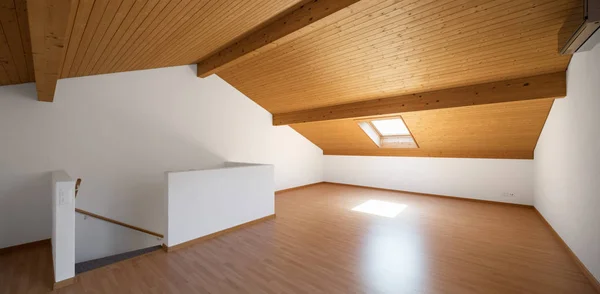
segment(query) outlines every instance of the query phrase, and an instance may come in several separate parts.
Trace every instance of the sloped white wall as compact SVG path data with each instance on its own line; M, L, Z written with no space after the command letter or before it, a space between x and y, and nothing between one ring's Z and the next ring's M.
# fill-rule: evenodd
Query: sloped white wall
M270 114L217 76L200 79L196 77L194 65L59 80L54 104L35 101L35 84L26 84L0 87L0 133L2 140L0 154L0 248L47 238L51 235L51 194L49 172L55 170L65 170L75 178L79 177L83 180L76 207L156 232L163 232L163 184L165 171L209 168L231 161L271 164L275 165L275 186L278 190L322 181L322 151L289 127L273 127ZM91 252L80 252L87 247L78 237L78 261L92 257ZM86 221L80 224L78 216L77 230L86 230ZM98 237L87 242L110 242ZM116 233L117 238L126 238Z
M535 206L549 223L596 278L600 281L600 45L596 45L592 51L574 54L567 72L567 98L555 100L535 150L534 158L535 174ZM588 42L600 44L600 30Z
M373 187L431 194L531 205L533 204L533 160L441 158L407 157L346 156L325 156L324 165L324 181Z

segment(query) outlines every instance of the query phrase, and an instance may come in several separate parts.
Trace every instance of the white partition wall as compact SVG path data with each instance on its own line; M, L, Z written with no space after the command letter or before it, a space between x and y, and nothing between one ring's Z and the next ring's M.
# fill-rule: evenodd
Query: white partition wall
M57 171L52 173L52 247L54 274L54 281L59 282L75 277L75 182L65 171Z
M222 168L176 172L167 172L166 177L167 183L166 194L167 232L165 238L165 244L170 247L274 214L274 169L272 165L265 165L238 163L225 163Z

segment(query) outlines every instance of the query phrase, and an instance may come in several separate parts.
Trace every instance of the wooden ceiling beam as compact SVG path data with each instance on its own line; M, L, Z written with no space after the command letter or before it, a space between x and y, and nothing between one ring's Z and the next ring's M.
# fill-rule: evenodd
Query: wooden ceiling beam
M353 13L349 6L360 1L358 0L311 0L283 15L260 29L250 34L231 45L213 54L199 62L197 68L197 76L203 78L223 70L259 54L263 53L284 43L286 43L298 37L319 29L345 18Z
M27 4L34 70L38 99L40 101L53 102L57 81L60 75L61 69L65 54L68 35L67 31L72 23L76 9L77 0L28 0Z
M440 90L358 102L292 112L273 114L273 125L285 125L301 123L382 115L428 110L469 106L537 99L556 98L563 98L566 94L566 72L562 71L553 73L514 79Z

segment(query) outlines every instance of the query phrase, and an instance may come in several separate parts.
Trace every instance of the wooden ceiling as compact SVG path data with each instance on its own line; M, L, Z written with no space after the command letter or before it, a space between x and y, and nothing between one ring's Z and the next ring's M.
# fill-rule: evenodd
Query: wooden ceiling
M324 154L337 155L405 156L428 157L500 158L532 159L535 146L554 99L540 99L529 101L522 101L497 104L402 113L402 117L418 145L419 149L400 149L378 148L358 125L355 119L347 119L305 123L290 125L297 131L323 150Z
M136 70L197 63L202 58L296 4L299 0L271 0L249 1L214 0L147 0L143 1L123 0L80 0L77 8L75 20L71 32L61 77L71 77Z
M0 0L0 25L2 29L0 31L0 86L5 85L31 82L35 81L30 39L26 0Z
M570 57L558 54L558 32L571 15L581 15L581 0L404 0L398 1L374 0L359 2L350 6L352 13L337 21L272 49L218 73L224 79L270 112L274 114L420 92L529 76L566 70ZM577 26L576 21L566 25Z
M71 5L70 22L67 29L64 59L59 74L60 78L65 78L145 69L192 64L279 14L295 7L301 0L271 0L249 1L215 0L79 0L73 1L67 0ZM27 0L0 0L0 8L2 29L0 35L0 85L14 84L34 81L30 37L27 14ZM58 3L66 0L51 0ZM40 0L29 0L35 2Z
M39 101L53 101L56 79L198 63L199 78L215 73L274 115L274 124L292 124L293 128L330 154L467 157L516 158L532 158L534 147L553 100L564 96L566 90L565 73L570 57L558 55L559 41L577 26L582 11L581 0L268 0L246 1L224 0L0 0L0 86L36 81ZM355 117L401 113L421 148L414 150L378 150L353 122Z

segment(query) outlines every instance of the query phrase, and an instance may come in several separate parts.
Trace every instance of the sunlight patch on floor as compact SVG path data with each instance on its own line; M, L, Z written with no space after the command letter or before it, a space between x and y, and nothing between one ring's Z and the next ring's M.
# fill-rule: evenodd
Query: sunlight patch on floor
M356 211L390 218L394 218L405 209L408 205L376 200L369 200L353 208L352 211Z

